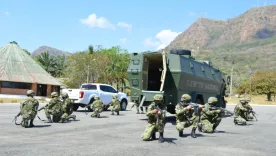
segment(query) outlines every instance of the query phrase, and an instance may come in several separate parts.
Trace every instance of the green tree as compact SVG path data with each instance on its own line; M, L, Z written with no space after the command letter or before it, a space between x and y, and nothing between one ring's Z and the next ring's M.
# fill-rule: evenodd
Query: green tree
M67 68L66 62L65 64L66 59L65 55L61 56L57 56L55 59L55 66L52 68L54 68L54 72L53 73L55 77L60 77L64 76L65 72L66 67Z
M56 62L55 58L49 55L48 51L47 51L43 53L42 53L35 58L36 61L41 65L44 70L45 70L53 76L55 75L55 72Z
M276 72L270 71L262 71L264 72L259 72L255 73L252 77L252 90L257 93L260 94L266 94L267 96L267 100L270 101L271 101L271 95L276 93Z

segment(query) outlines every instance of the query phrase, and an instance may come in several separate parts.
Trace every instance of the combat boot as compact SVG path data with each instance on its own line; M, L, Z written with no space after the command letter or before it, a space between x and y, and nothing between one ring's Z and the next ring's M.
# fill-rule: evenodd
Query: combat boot
M28 120L23 120L22 123L22 127L27 128L28 128Z
M179 131L179 137L183 137L183 131Z
M140 114L139 110L136 114Z
M156 140L156 133L154 133L156 132L152 133L151 139L154 140Z
M197 138L195 134L196 128L194 127L192 128L191 137L196 138Z
M163 132L160 132L159 139L159 143L163 143L164 141Z
M33 123L34 120L32 120L34 119L30 120L30 124L29 127L35 127L35 125Z
M97 118L100 118L100 114L97 114Z
M118 110L117 115L119 115L119 111Z
M213 133L214 133L218 132L216 131L216 127L219 125L215 124L214 123L212 130L213 128Z

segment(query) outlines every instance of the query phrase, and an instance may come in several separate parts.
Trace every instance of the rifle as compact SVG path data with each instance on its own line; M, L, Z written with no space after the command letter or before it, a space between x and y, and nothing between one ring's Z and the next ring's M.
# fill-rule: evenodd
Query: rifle
M46 109L44 108L48 106L47 105L43 107L37 110L40 111L44 109Z
M201 112L199 108L199 106L205 107L204 106L204 105L199 104L190 102L190 103L187 104L193 106L193 109L196 116L198 116L199 120L198 121L198 127L200 132L202 132L202 128L201 117Z
M225 113L223 114L227 113L231 115L232 117L234 114L234 113L224 108L220 107L218 107L214 106L209 108L212 110L221 110L221 112Z
M163 121L163 123L166 124L166 113L160 109L158 105L156 105L155 108L157 111L157 113L155 115L157 119L156 124L160 123L159 122L159 116L158 112L160 111L161 112L161 116L162 114L164 118Z
M251 109L251 111L250 109L248 113L250 114L251 112L253 116L256 120L257 121L258 121L256 115L258 114L256 112Z
M19 112L15 117L13 121L12 122L16 121L15 122L15 125L21 125L16 122L17 120L17 116L18 118L21 114L21 112Z

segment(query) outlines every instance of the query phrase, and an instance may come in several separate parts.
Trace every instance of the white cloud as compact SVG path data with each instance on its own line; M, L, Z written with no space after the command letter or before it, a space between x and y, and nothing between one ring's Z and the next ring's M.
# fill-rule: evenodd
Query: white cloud
M118 22L117 25L118 27L127 28L129 32L130 30L131 32L132 26L133 25L123 22Z
M120 41L122 43L126 43L127 42L127 38L121 38Z
M155 40L150 37L146 38L143 42L144 46L149 47L156 47L156 50L159 50L164 48L172 42L181 32L174 32L170 30L163 30L161 31L155 35Z
M97 18L96 14L94 13L92 14L90 14L86 19L82 19L80 20L82 24L88 25L89 27L93 27L104 28L111 29L115 30L116 29L114 25L106 19L107 18L101 17Z
M4 12L5 17L6 16L9 16L10 14L10 12Z

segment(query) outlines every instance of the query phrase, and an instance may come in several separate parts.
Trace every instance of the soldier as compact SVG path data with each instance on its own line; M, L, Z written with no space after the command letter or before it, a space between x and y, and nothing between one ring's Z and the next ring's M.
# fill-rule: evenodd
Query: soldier
M215 110L211 109L212 106L215 106L218 100L214 97L210 97L208 100L208 104L207 102L204 106L204 108L201 112L201 115L202 131L205 133L214 133L216 128L220 123L222 119L221 116L222 111L217 109ZM200 130L201 132L201 129L199 129Z
M188 127L193 126L191 134L191 137L196 138L195 134L196 128L197 130L197 125L199 121L199 116L196 116L194 111L191 105L188 104L189 101L190 103L191 97L191 96L187 94L183 94L181 98L181 102L177 104L175 109L176 113L176 124L177 122L176 128L179 132L179 137L183 137L183 130ZM202 108L202 106L199 106L199 108Z
M76 115L72 115L73 111L73 104L71 100L69 98L67 93L62 93L61 98L62 96L63 102L62 106L63 114L61 117L61 120L58 122L63 123L71 118L75 121L76 119Z
M147 111L146 115L148 116L148 124L144 132L141 137L143 141L149 141L150 139L155 140L156 138L156 131L159 131L159 141L160 143L164 142L164 137L163 137L165 122L165 112L166 108L164 104L163 103L163 95L160 95L158 94L154 96L154 102L151 103L148 108Z
M113 99L110 105L111 106L112 106L111 110L112 114L110 115L114 115L114 111L118 113L116 114L119 115L120 107L120 101L118 100L118 96L116 93L114 96L113 94Z
M137 110L136 114L140 114L139 109L139 105L138 101L136 102L137 101L133 101L134 103L131 108L134 108L132 107L136 106L136 112ZM143 107L140 107L141 111L141 114L144 114L143 109Z
M93 111L93 114L92 112L91 117L95 117L99 118L100 116L100 114L103 110L104 106L102 102L100 101L99 96L95 96L94 98L95 100L90 106Z
M36 115L37 115L37 111L39 106L39 102L35 99L34 98L34 91L32 90L28 90L27 93L27 99L20 103L20 110L22 117L22 119L21 126L26 128L29 127L34 127L34 126L33 122ZM30 120L30 124L28 125L29 120Z
M248 109L246 107L246 103L247 103L246 99L240 99L240 104L237 104L234 109L235 116L234 117L234 122L237 126L237 124L246 125L247 116L246 115L248 111Z
M52 92L51 94L51 98L52 98L49 103L45 107L45 114L48 120L48 122L52 123L53 122L59 122L62 115L63 114L62 109L62 105L60 99L58 97L58 93L56 92ZM53 120L52 120L50 115L53 115Z
M246 120L248 121L254 119L253 115L251 113L253 112L253 108L249 105L250 99L246 99L246 105L245 106L248 110L248 112L246 112Z

